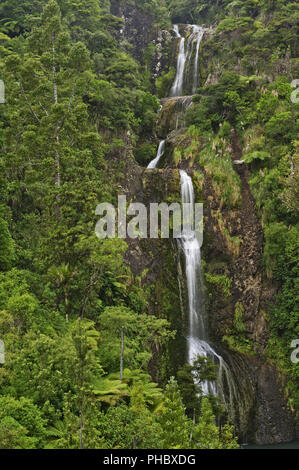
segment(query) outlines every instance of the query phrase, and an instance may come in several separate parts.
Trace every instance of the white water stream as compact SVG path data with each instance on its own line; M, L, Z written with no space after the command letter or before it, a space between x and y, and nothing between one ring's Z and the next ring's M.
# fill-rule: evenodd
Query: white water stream
M233 408L233 401L237 396L237 392L232 375L228 366L224 360L213 348L208 341L204 315L204 298L203 281L201 271L201 250L193 226L188 226L183 228L182 236L179 240L180 245L184 254L188 297L188 311L189 315L187 343L188 349L188 362L191 366L198 356L204 357L208 357L218 365L218 374L217 381L213 383L206 381L200 384L203 395L214 394L224 399L225 395L224 384L227 384L229 395L229 403ZM181 191L182 204L189 203L194 209L194 190L191 177L184 171L180 169Z
M207 331L204 313L204 297L203 280L201 270L201 250L193 226L183 228L182 236L178 241L179 245L183 252L185 259L186 280L188 295L188 333L187 340L188 352L187 359L190 366L198 356L209 358L218 365L218 376L216 382L206 381L200 384L203 395L214 394L226 401L233 410L233 403L238 395L230 369L224 360L214 349L208 341ZM171 97L182 96L184 88L184 81L185 67L190 72L192 61L194 65L192 76L192 93L196 92L198 84L199 55L200 45L204 32L202 27L195 25L188 25L188 30L192 29L187 40L181 36L178 25L174 25L173 29L178 39L180 39L176 76L171 91ZM194 190L191 177L184 171L180 169L181 191L182 204L189 203L194 207ZM156 168L159 161L165 150L165 140L162 140L159 145L156 158L149 163L148 168Z
M161 140L163 141L160 141L156 157L150 162L147 168L150 169L155 169L161 157L164 153L165 147L165 140Z
M173 29L176 35L180 40L177 62L176 76L171 89L171 97L183 96L186 68L188 73L190 73L191 62L194 55L194 47L196 47L194 60L194 64L192 86L192 93L195 93L198 85L199 54L200 44L204 33L204 29L197 25L188 25L188 29L192 28L187 40L180 34L178 25L174 25Z

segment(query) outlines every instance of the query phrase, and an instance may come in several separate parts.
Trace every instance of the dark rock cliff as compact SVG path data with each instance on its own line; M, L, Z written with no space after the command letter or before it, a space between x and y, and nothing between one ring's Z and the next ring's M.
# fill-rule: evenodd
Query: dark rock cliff
M111 0L111 13L116 16L118 16L123 19L124 23L119 35L119 40L127 40L132 46L131 52L134 58L142 62L143 58L143 54L148 45L152 35L151 30L153 22L151 15L143 13L133 5L128 4L128 2L120 2L117 0Z

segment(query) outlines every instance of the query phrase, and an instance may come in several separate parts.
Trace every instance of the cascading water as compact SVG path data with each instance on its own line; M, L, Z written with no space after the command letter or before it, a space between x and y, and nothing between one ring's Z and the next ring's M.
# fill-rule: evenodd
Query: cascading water
M173 30L175 33L177 38L181 37L180 32L179 34L179 29L178 25L173 25Z
M188 29L191 28L191 32L186 42L184 37L181 36L179 30L178 25L173 25L173 29L176 35L176 37L180 39L179 51L177 61L177 68L176 75L171 91L171 97L179 96L183 96L185 69L189 70L191 65L192 59L194 55L194 46L196 45L195 55L194 60L194 65L192 87L192 93L195 93L198 83L199 50L201 41L204 33L204 29L197 25L188 25Z
M218 366L218 378L216 383L212 383L207 381L201 384L202 392L205 395L211 394L217 395L225 401L225 385L228 389L229 401L232 410L233 406L233 402L237 395L237 393L231 373L227 364L208 342L204 316L204 305L203 282L201 272L201 250L194 229L191 225L187 225L183 230L179 243L185 256L185 264L188 298L189 320L189 328L187 340L188 350L188 363L193 365L193 362L198 356L211 358ZM191 177L184 171L180 169L181 189L182 204L187 203L194 207L194 190Z
M206 381L200 384L204 395L212 394L219 397L227 405L227 409L232 419L234 414L234 403L240 398L230 369L225 361L212 347L208 340L204 311L204 297L203 280L201 270L201 253L200 246L193 226L184 226L181 238L177 240L185 258L186 280L187 284L189 323L187 340L188 352L187 362L191 365L198 356L210 358L218 367L218 376L216 382ZM198 84L198 76L200 43L204 33L204 29L196 25L188 25L188 29L193 28L187 40L181 36L178 25L174 25L173 29L177 38L180 39L179 52L177 62L177 73L171 91L172 97L179 97L183 95L185 66L189 71L194 57L194 68L192 76L192 94L196 91ZM180 170L182 204L189 203L194 209L194 190L191 177L184 171ZM148 168L155 169L165 149L165 140L162 140L159 145L156 158L149 163ZM192 97L187 95L184 99L178 98L178 105L182 106L182 113L192 102Z
M183 93L183 84L185 65L186 60L185 47L185 39L180 36L177 36L180 38L179 53L178 52L177 67L176 75L171 91L171 96L175 97L176 96L181 96Z
M185 265L188 297L189 319L189 328L187 340L188 348L188 363L191 365L198 355L205 357L210 356L214 357L216 354L206 341L206 332L203 311L203 294L201 274L201 253L200 246L192 226L189 225L183 228L182 236L179 240L179 242L185 257ZM185 171L180 170L182 204L187 203L194 207L194 192L192 180ZM202 383L202 390L205 395L212 393L216 394L215 383L210 386L208 382Z
M156 157L150 162L147 168L150 169L155 169L161 157L164 153L165 147L165 140L162 140L159 145Z
M199 58L199 54L200 44L203 37L204 31L204 29L200 27L196 26L193 26L197 28L196 31L197 37L195 59L194 66L193 83L193 87L192 92L195 93L198 85L198 72Z

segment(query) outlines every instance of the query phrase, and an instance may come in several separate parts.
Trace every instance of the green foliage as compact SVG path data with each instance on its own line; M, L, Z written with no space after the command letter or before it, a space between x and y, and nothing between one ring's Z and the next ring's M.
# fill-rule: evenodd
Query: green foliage
M45 428L46 422L42 417L40 410L28 398L21 398L18 400L9 396L2 396L0 400L0 448L9 448L10 445L16 445L17 448L37 448L41 446L46 435L46 430Z
M291 158L291 167L288 173L285 178L285 182L284 189L280 197L284 204L288 209L288 210L298 212L299 202L299 141L294 141L295 152Z
M263 160L271 158L270 154L268 152L262 151L253 151L255 152L248 153L245 158L246 163L251 163L256 160Z
M195 380L199 385L200 386L202 382L207 382L205 381L214 382L217 378L217 373L216 369L217 367L213 361L210 359L211 358L198 356L194 361L193 364L193 372Z
M237 332L242 333L245 331L245 326L243 320L244 308L242 304L243 303L237 302L235 307L234 324L234 328L235 328Z
M0 271L8 270L12 265L15 255L15 248L13 240L9 231L7 222L0 217Z
M231 279L224 275L213 275L206 271L205 276L207 282L218 289L220 289L225 296L231 296L231 292L230 290L232 283Z
M183 365L185 366L180 367L177 373L177 380L180 391L182 396L182 400L186 408L186 412L188 416L192 418L195 413L199 415L200 405L200 400L198 395L199 389L197 385L194 380L193 371L193 366L188 364Z
M36 448L36 438L32 437L28 437L28 430L24 427L19 424L20 423L10 416L8 416L1 419L0 426L0 449L32 449Z
M20 333L24 333L33 325L34 317L37 313L39 308L39 303L36 297L30 293L30 289L26 280L26 272L24 272L14 269L6 273L0 274L0 309L10 316L13 327Z
M246 29L253 21L253 19L249 17L242 17L236 18L232 17L228 17L221 21L217 28L218 33L219 32L230 32L230 31Z
M110 407L107 413L101 418L100 429L108 449L129 449L135 447L144 449L159 448L159 441L160 427L153 419L152 415L148 412L144 412L142 408L137 411L124 405L122 405L115 407Z
M283 142L290 142L297 134L299 130L298 124L295 122L291 112L280 112L271 117L265 126L265 133L268 138L272 139L274 138L279 139Z
M133 152L138 163L143 167L153 158L156 149L152 139L159 102L151 93L150 72L155 49L152 42L141 52L142 65L130 54L130 45L119 36L124 21L110 14L110 2L105 0L60 0L54 1L2 0L0 7L0 71L6 86L6 104L0 108L0 337L5 343L5 364L0 367L0 448L165 448L236 448L236 441L231 426L217 427L214 419L220 412L218 403L210 397L200 398L203 381L216 381L216 367L210 360L202 358L179 369L176 381L172 378L164 390L156 385L148 373L155 374L156 358L163 351L169 357L168 344L175 336L166 317L179 327L178 310L168 287L156 286L161 298L156 315L149 315L150 292L123 262L127 247L123 240L98 240L94 233L96 204L103 201L115 202L115 195L127 177L126 168ZM290 342L298 333L298 230L296 215L298 208L298 105L291 103L291 78L296 75L298 5L294 2L255 1L157 0L132 0L123 4L138 7L138 14L147 18L150 26L149 41L157 28L169 28L170 22L218 24L215 32L205 43L201 56L211 83L198 91L186 116L188 146L176 149L176 161L191 158L211 179L214 194L224 210L238 207L241 202L241 185L232 163L232 135L244 142L244 157L251 173L250 183L265 230L264 265L269 278L281 287L268 312L271 331L267 354L289 375L287 391L292 409L298 408L298 366L289 363ZM233 326L224 338L232 349L249 355L253 345L247 339L243 305L236 303ZM170 65L155 81L158 97L167 97L175 76L175 66ZM231 281L225 275L207 272L207 282L227 297L231 295ZM220 211L216 214L219 227L232 251L237 253L240 242L225 225ZM120 382L121 330L125 330L124 371ZM175 359L182 354L176 344ZM201 172L197 188L202 189Z
M175 77L176 72L174 67L170 67L169 71L167 72L162 73L161 76L156 79L156 86L158 97L161 98L168 96L170 89Z
M266 122L272 117L276 110L279 104L279 98L275 95L269 91L262 96L256 106L256 108L258 112L259 118L262 122Z
M235 449L239 447L236 439L234 436L233 427L229 425L225 425L220 434L218 427L217 427L215 423L215 417L213 414L212 407L207 397L202 399L201 413L201 417L199 423L195 427L193 433L193 439L196 444L196 448L203 449Z
M150 13L157 22L162 26L169 25L169 16L168 11L166 7L165 0L135 0L135 3L138 8L146 13Z
M155 348L160 347L168 341L174 335L169 330L169 324L166 320L157 318L143 314L139 315L131 311L127 308L121 306L119 307L107 307L101 315L99 319L100 331L103 331L103 338L99 352L101 360L110 370L115 371L119 370L119 366L121 346L121 328L125 327L125 366L131 368L146 368L151 357L151 351Z
M158 411L157 420L162 429L160 436L160 449L184 449L189 448L189 437L191 429L191 421L186 416L179 389L176 381L172 377L166 387L165 396L165 401L162 408Z
M213 85L209 85L204 88L199 89L200 94L193 106L189 108L186 118L189 125L194 124L203 132L217 131L224 120L226 128L229 124L241 130L247 119L248 107L248 103L255 95L254 89L255 77L243 77L233 71L225 71L222 75L218 83Z
M185 407L187 415L197 421L200 415L201 402L203 395L202 384L208 382L214 383L217 379L217 365L208 357L197 356L192 365L186 364L179 369L177 373L177 378L180 391L182 395L182 399ZM211 395L209 398L218 414L220 411L217 398Z
M156 155L156 145L152 145L150 142L146 142L137 148L136 149L134 153L135 158L137 162L140 166L147 167L150 161L154 159Z
M231 329L227 329L227 334L222 338L224 342L226 342L230 349L248 354L254 354L253 342L246 337L246 328L243 317L244 312L244 308L243 303L237 302L235 306L235 311L234 315L233 328Z
M159 405L163 397L162 390L158 388L156 383L152 382L150 376L140 369L132 370L125 368L123 372L122 380L121 381L119 372L109 374L108 376L97 379L94 384L94 393L99 401L112 405L133 400L136 386L137 387L144 403L153 410Z
M192 159L197 158L197 163L205 170L206 174L210 176L216 197L220 199L225 206L232 208L237 207L240 203L240 178L233 170L233 166L231 156L229 142L224 138L217 135L212 141L211 134L207 132L200 126L193 124L187 129L186 138L190 144L188 147L178 144L175 149L175 155L176 163L184 159Z

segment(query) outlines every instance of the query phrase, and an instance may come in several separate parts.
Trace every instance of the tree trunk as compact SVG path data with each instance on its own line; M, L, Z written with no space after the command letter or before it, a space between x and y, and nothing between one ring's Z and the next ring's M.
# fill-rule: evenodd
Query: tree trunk
M122 327L121 334L121 350L120 367L120 380L122 380L123 374L123 369L124 351L125 346L124 337L124 327Z
M60 159L58 150L59 142L59 128L58 123L56 123L55 142L55 185L58 190L61 186L60 167ZM53 65L52 70L53 84L53 88L54 104L58 104L58 95L56 79L55 53L55 38L53 35L52 40L52 45ZM59 203L60 199L60 195L59 192L56 196L56 205L55 212L58 220L60 216L60 207Z
M83 449L83 418L82 409L80 412L80 449Z

